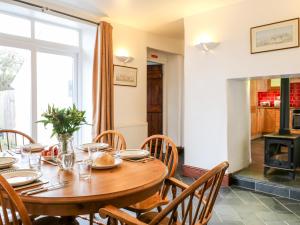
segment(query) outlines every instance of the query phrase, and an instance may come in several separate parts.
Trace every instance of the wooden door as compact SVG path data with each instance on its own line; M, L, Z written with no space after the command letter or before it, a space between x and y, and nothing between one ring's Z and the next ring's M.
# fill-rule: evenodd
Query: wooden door
M148 136L150 136L154 134L162 134L163 124L163 92L162 65L148 65L147 68L147 112L148 132Z
M261 137L263 133L264 127L264 116L265 110L264 108L260 108L256 111L258 111L258 115L257 120L258 125L257 129L258 133L258 137Z
M251 139L253 139L257 138L258 123L257 118L257 93L256 88L257 90L257 84L256 80L251 80L250 83L250 103L251 121Z
M265 112L264 129L264 133L272 133L276 131L276 113L275 109L270 108L272 109L267 108L266 110L265 108Z

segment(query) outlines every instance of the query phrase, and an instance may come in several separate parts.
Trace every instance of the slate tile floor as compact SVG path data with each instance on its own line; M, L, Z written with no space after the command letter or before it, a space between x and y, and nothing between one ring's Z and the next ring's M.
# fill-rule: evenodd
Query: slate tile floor
M214 208L214 213L208 225L300 225L300 201L296 201L278 197L274 197L245 190L234 187L223 187L221 189ZM192 184L193 179L181 176L177 174L177 178L188 184ZM87 225L88 221L80 220L80 225Z
M284 198L271 196L233 187L222 187L220 190L214 209L213 215L208 225L300 225L300 201L291 200ZM177 172L176 174L176 178L188 184L192 183L194 179L182 176L181 173L181 167L183 160L181 156ZM86 221L79 219L80 225L89 225L88 221Z
M253 192L235 187L222 187L220 190L214 209L214 214L210 221L209 225L296 225L300 225L300 201L296 201L278 197L271 196ZM177 178L181 179L184 182L190 184L193 180L189 178L177 175Z

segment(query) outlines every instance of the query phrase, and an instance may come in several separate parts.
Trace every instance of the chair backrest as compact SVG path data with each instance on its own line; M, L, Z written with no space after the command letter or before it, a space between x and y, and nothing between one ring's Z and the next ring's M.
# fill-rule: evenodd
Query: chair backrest
M26 209L22 201L18 195L14 190L9 184L4 177L0 175L0 223L1 225L6 224L10 224L17 225L21 224L26 225L30 225L32 224Z
M32 138L28 135L20 131L7 129L0 129L0 151L7 149L9 150L14 148L18 146L33 143L35 143L34 139Z
M156 158L162 161L168 168L168 176L170 177L174 176L177 167L178 161L178 153L177 148L174 142L168 137L164 135L153 135L149 137L148 137L141 146L141 149L145 149L149 150L151 155Z
M94 139L95 142L101 142L109 144L112 149L113 147L113 150L125 150L126 148L126 142L124 137L120 132L113 130L108 130L103 132Z
M211 217L213 207L221 185L225 172L229 165L228 162L223 162L212 169L206 173L197 180L190 186L187 188L182 188L182 193L175 198L178 187L174 185L171 188L174 199L168 206L155 217L153 219L149 224L154 225L160 224L161 221L168 215L170 219L169 224L175 224L178 222L182 224L197 225L206 225Z

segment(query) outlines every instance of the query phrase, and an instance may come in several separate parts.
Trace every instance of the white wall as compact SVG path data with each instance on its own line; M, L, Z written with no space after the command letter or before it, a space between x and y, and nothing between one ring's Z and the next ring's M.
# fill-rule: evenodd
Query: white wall
M128 148L138 148L140 145L147 136L147 111L146 113L147 105L147 76L146 72L147 58L147 47L164 50L166 49L171 52L183 51L183 42L175 39L164 38L122 25L117 24L113 24L113 42L114 54L120 48L126 49L130 56L134 57L134 60L125 65L138 68L137 81L137 87L115 86L115 128L121 131L124 135L127 141ZM114 64L121 64L115 57Z
M248 80L240 79L234 80L228 80L227 83L227 117L228 121L227 130L228 141L227 145L230 150L228 153L228 160L231 166L231 170L235 171L248 166L250 163L250 124L250 83Z
M182 146L182 135L181 126L182 116L181 118L182 112L182 92L183 82L182 84L183 76L183 56L179 55L169 54L168 57L168 63L164 66L166 66L166 78L164 81L166 84L166 100L167 98L166 107L167 114L166 123L167 135L173 139L177 146Z
M237 151L243 151L244 143L239 140L234 141L228 132L229 122L227 112L228 103L227 94L227 79L232 78L299 73L300 69L299 56L300 58L300 48L250 55L250 48L249 31L250 27L292 18L300 17L300 0L247 0L240 3L205 13L185 18L185 85L184 100L185 104L184 119L185 164L207 169L224 160L232 159L235 154L242 154ZM222 43L212 52L204 53L195 47L196 41L202 33L207 33ZM249 129L249 122L237 118L242 124L234 129L236 133ZM229 172L237 171L242 165L235 161L231 161ZM244 136L239 138L247 139L247 132L243 132Z
M161 36L149 33L147 35L147 42L149 46L149 47L162 51L169 52L182 55L184 51L184 41L179 39L168 38L164 37L162 38Z

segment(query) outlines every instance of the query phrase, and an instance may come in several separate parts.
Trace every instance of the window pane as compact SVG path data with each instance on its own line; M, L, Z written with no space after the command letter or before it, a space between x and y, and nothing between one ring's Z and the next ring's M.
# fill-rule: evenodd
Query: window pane
M3 33L13 35L21 36L26 37L30 37L31 35L31 29L30 20L14 16L3 14L0 13L0 32Z
M30 51L22 49L0 46L0 129L16 129L31 135L31 67L31 55Z
M53 25L39 22L35 22L35 38L38 39L53 42L70 45L77 46L79 46L79 32L76 30L68 28Z
M41 118L41 114L47 109L48 104L53 104L57 107L67 107L73 105L73 95L72 90L73 84L74 62L74 57L53 54L38 52L37 55L37 112L38 120L42 119ZM41 143L58 143L55 137L50 140L51 132L51 128L45 129L42 124L38 124L38 141Z

